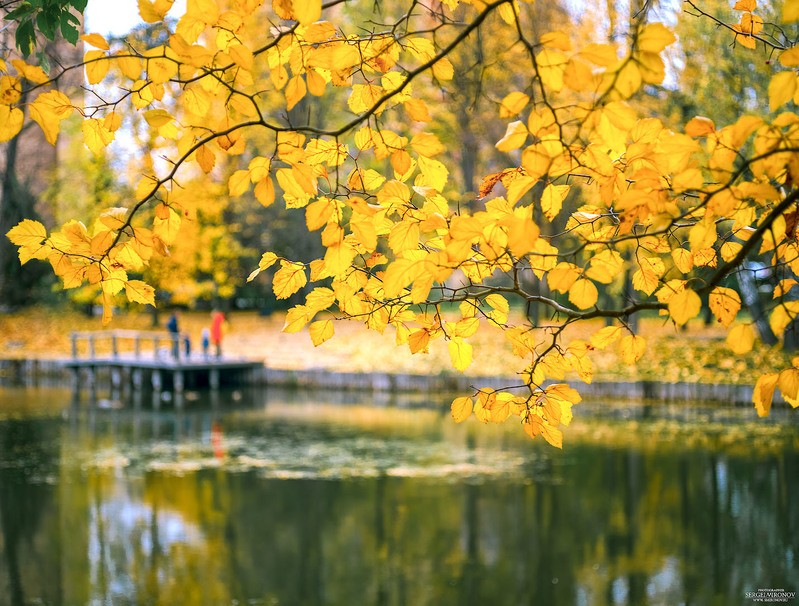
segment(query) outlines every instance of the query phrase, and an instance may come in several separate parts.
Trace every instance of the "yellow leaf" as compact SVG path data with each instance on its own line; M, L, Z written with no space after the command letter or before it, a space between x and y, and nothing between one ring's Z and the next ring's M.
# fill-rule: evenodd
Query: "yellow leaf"
M403 104L406 111L411 120L419 122L430 122L432 118L424 101L420 99L412 99L405 100Z
M633 62L625 62L617 72L610 72L606 74L607 84L612 84L614 89L622 99L627 99L633 95L641 87L643 80L638 66Z
M155 128L159 128L171 122L173 118L170 113L163 109L153 109L144 112L144 118L151 127Z
M131 55L123 55L116 58L117 65L124 76L133 81L138 81L141 75L142 69L142 60L138 57Z
M313 344L317 347L334 336L334 326L332 320L322 320L313 322L309 327L309 331Z
M691 319L697 316L701 310L701 300L699 296L695 291L686 288L672 296L668 303L669 314L678 326L682 326Z
M404 288L420 277L424 273L425 269L424 259L414 258L399 258L392 262L387 268L383 278L384 286L384 293L386 297L390 298L398 296Z
M696 116L687 123L685 127L685 134L691 137L699 137L706 136L714 132L715 132L715 124L711 119L701 116Z
M306 95L307 88L304 79L298 75L291 78L286 85L285 89L285 93L287 104L287 109L290 110Z
M485 300L494 310L488 315L493 321L500 325L503 325L507 322L509 313L509 303L502 295L494 293L495 294L488 295Z
M462 319L454 324L448 323L447 329L450 335L460 337L467 338L473 336L479 330L480 322L478 318L474 317Z
M563 434L561 430L548 424L545 421L541 426L541 434L549 444L557 448L562 449Z
M621 339L618 348L621 355L625 363L629 365L633 364L642 358L646 350L646 342L644 338L637 335L627 335Z
M753 347L755 339L755 334L753 328L747 324L736 324L729 331L726 341L727 346L735 353L741 355L749 352Z
M548 184L542 193L541 200L541 208L546 218L551 221L560 213L562 207L562 203L565 199L571 186L565 185L558 185Z
M604 349L609 345L617 341L622 336L622 328L615 326L606 326L595 333L595 334L591 336L590 341L592 346L598 349Z
M676 268L682 273L687 273L691 271L693 267L693 257L690 251L688 251L682 248L675 248L671 253Z
M733 7L734 10L744 11L751 12L756 10L757 4L756 0L738 0Z
M715 287L709 296L709 307L720 323L726 328L732 323L741 307L741 302L740 297L737 292L731 289L723 287Z
M721 247L720 252L722 259L726 262L730 262L735 258L742 248L742 244L735 242L725 242Z
M765 417L769 415L775 389L777 385L779 376L777 373L768 373L759 377L754 387L753 396L753 402L759 417Z
M147 60L147 73L150 81L155 84L162 84L167 82L178 73L178 63L174 60L165 56L156 56Z
M24 113L18 108L5 105L0 105L0 142L8 141L19 133L24 123Z
M753 36L759 34L763 28L763 19L758 15L750 13L744 13L741 18L739 29L742 33Z
M89 34L85 34L80 36L81 39L88 44L98 49L107 51L110 48L108 43L102 35L95 33L91 33Z
M316 22L321 18L322 6L321 0L292 0L291 5L294 18L302 25L309 25Z
M246 46L242 44L235 44L227 48L227 52L236 64L246 70L252 70L254 60L252 51Z
M202 145L195 151L195 158L198 164L206 175L213 170L216 160L215 153L206 145Z
M569 290L569 301L573 303L577 308L583 310L591 308L597 303L598 297L598 291L595 285L590 280L584 279L578 279Z
M797 75L792 71L786 71L778 73L771 78L768 89L769 101L769 109L773 112L792 99L797 89Z
M164 217L156 216L153 221L153 233L159 237L165 244L169 245L174 242L179 232L181 223L181 216L173 209L160 204Z
M259 269L263 271L267 269L273 265L278 259L277 255L272 252L264 252L259 262Z
M286 299L299 290L308 282L305 273L305 266L301 263L294 263L289 261L281 260L281 267L275 274L272 285L275 296L279 299Z
M18 246L40 246L47 238L47 233L45 227L38 221L28 219L24 219L8 231L6 235L12 243Z
M300 332L310 320L313 316L314 312L310 310L304 305L296 305L287 311L282 332L291 334Z
M61 121L67 118L73 112L73 107L68 97L59 91L52 90L47 92L41 93L34 102L30 104L29 109L31 118L39 124L43 131L46 139L51 145L55 144L60 128Z
M780 372L778 376L778 386L785 400L791 404L795 409L799 403L799 369L793 368L788 368Z
M408 342L409 348L412 354L420 353L427 353L430 340L430 334L426 329L421 329L411 333L408 337Z
M326 271L330 276L339 276L345 274L349 269L354 259L357 255L357 251L353 247L347 240L336 244L328 246L324 259Z
M514 205L537 183L537 179L536 179L527 175L520 174L515 177L507 188L507 199L510 204ZM499 181L499 174L487 176L484 180L493 186L494 182L492 182L495 175Z
M556 266L546 273L547 284L551 290L566 294L581 274L581 269L572 263L564 262L559 262Z
M394 253L398 254L408 250L413 250L417 249L419 245L420 229L419 223L411 220L404 220L394 225L389 234L388 242L389 246Z
M499 114L502 119L517 116L526 106L530 100L529 96L524 93L516 91L509 94L501 101Z
M249 170L237 170L229 177L228 184L229 195L232 197L236 197L240 196L248 190L251 182Z
M637 42L637 47L639 51L654 53L659 53L668 46L676 41L674 34L662 23L656 22L646 25L639 35Z
M472 415L473 407L473 402L471 397L458 397L453 400L451 404L451 414L455 422L458 423L462 422Z
M251 273L247 279L247 282L249 282L255 278L260 272L267 269L273 265L279 258L272 252L264 252L259 263L259 267Z
M514 216L508 220L508 249L516 258L520 258L526 254L534 250L535 243L540 233L540 229L530 217L519 218Z
M455 369L461 372L465 371L469 367L472 362L472 353L473 349L471 344L466 341L461 337L454 337L448 341L448 348L452 364Z
M753 50L757 48L756 40L754 37L747 35L735 35L735 42L746 48L753 49ZM734 24L732 29L740 30L740 25Z
M36 84L44 84L50 79L40 66L36 65L30 65L20 59L14 59L10 62L17 70L22 77Z
M121 127L123 118L121 113L116 112L112 112L107 114L103 120L103 125L105 129L111 132L115 132Z
M104 124L99 120L93 118L89 118L83 121L82 128L85 146L94 153L99 155L115 138L114 133L105 128Z
M139 280L132 280L125 282L125 293L129 301L155 306L155 289L151 286Z
M154 3L150 0L138 0L138 6L139 14L143 21L147 23L155 23L163 19L163 15L161 15L155 10Z
M566 51L571 50L571 44L568 35L562 31L556 31L550 32L543 34L540 38L540 43L545 46L559 50Z
M96 84L102 81L109 69L109 61L105 58L106 54L102 51L98 50L90 50L85 53L84 59L87 81L91 84Z
M710 247L716 242L717 236L716 225L712 218L704 218L693 226L689 232L689 241L692 253Z
M306 225L309 231L314 231L326 225L333 215L336 210L336 205L334 201L325 197L323 197L311 203L306 207Z
M275 197L275 190L273 181L271 177L266 177L257 183L254 189L255 198L261 203L262 206L267 207L274 203Z
M624 267L624 261L622 257L618 252L609 250L604 250L592 257L589 269L586 272L586 277L603 284L611 284L622 271Z
M445 57L438 60L432 67L433 74L435 78L441 81L447 81L452 80L454 73L454 69L452 63L448 58Z
M318 97L323 95L326 87L327 82L323 76L315 69L309 69L306 73L306 83L308 91L313 95Z
M799 0L785 0L783 7L782 20L783 23L791 23L795 21L799 20Z
M505 135L500 141L496 143L496 147L499 151L508 152L520 148L525 142L528 135L528 129L522 121L515 121L508 124Z
M428 133L417 133L411 141L411 145L416 153L429 158L434 156L442 152L446 149L436 135Z

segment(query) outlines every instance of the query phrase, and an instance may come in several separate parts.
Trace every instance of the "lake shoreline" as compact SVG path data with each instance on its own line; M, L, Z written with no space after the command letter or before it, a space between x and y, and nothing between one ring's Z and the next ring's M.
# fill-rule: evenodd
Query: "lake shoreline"
M503 389L520 384L516 376L484 377L450 373L420 374L400 372L339 372L322 368L288 369L265 366L255 379L256 384L288 388L383 393L460 393L477 389ZM584 398L607 398L625 400L657 400L663 402L706 402L721 403L737 407L752 406L753 386L744 384L683 382L674 383L648 380L598 381L588 384L580 383L578 389ZM64 365L67 360L39 358L15 359L0 359L0 385L32 387L62 387L72 385L72 377ZM784 403L779 394L775 394L775 405Z

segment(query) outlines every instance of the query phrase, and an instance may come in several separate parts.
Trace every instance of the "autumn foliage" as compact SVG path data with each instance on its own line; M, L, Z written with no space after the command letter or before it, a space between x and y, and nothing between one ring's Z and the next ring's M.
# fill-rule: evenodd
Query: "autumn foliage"
M679 131L640 111L636 99L668 77L664 57L677 40L669 27L639 12L624 40L603 43L574 31L539 32L533 25L536 5L511 1L398 2L377 13L374 4L311 0L189 0L186 14L168 21L171 0L138 0L142 19L169 32L163 43L140 51L90 33L82 37L89 49L81 66L93 95L69 96L57 88L60 75L14 57L0 63L0 141L15 137L27 121L35 121L53 144L65 119L79 114L86 146L97 153L114 140L132 114L143 117L159 154L135 184L136 197L125 207L108 209L89 226L75 220L48 232L40 222L25 220L9 232L22 260L47 260L68 289L88 283L100 286L108 320L116 297L154 305L154 290L140 276L154 258L165 256L181 232L181 183L199 176L226 181L230 197L252 195L263 205L304 213L308 231L318 232L325 255L307 264L266 251L249 280L267 272L278 300L302 292L302 302L289 310L284 331L308 330L315 345L334 336L334 319L356 320L420 354L435 340L446 340L454 369L464 372L473 367L471 336L491 329L511 343L518 358L518 383L503 391L479 389L452 402L452 417L500 423L514 416L532 438L540 435L558 448L580 395L564 379L593 380L592 352L613 347L627 364L635 364L648 349L631 319L641 312L657 313L680 328L707 307L729 333L728 346L739 355L751 349L757 336L731 278L752 255L767 259L778 281L768 321L779 334L799 315L797 296L799 177L799 46L794 46L799 0L786 0L779 23L765 23L754 0L740 0L733 6L741 21L718 24L729 31L729 42L770 58L769 113L747 114L727 126L696 116ZM470 198L450 174L458 145L437 122L463 72L461 48L479 32L507 42L504 88L489 91L506 134L493 143L505 166L483 171L479 190ZM795 407L799 402L799 364L762 375L753 398L759 415L768 415L775 388ZM567 325L599 317L609 323L587 340L562 338ZM511 305L542 310L537 319L514 323L509 320ZM694 18L717 19L697 2L687 1Z

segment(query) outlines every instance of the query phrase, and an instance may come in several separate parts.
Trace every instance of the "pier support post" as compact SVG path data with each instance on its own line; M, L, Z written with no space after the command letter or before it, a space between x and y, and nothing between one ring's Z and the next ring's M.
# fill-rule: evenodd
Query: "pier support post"
M89 395L89 403L91 407L95 406L97 402L97 384L96 369L93 365L86 368L87 378L87 384Z
M131 373L131 380L134 392L141 392L143 386L144 380L143 376L144 372L142 368L134 368Z
M81 397L81 390L80 371L79 367L70 367L71 380L72 400L72 405L76 408L79 406Z
M161 371L158 369L153 369L151 379L153 391L153 407L160 407L161 393L163 385Z
M220 376L219 369L215 368L209 369L209 384L212 390L218 390L220 386Z
M151 380L153 389L160 392L163 384L162 379L161 371L158 369L153 369Z
M176 394L182 394L184 390L184 383L185 385L184 376L184 372L181 370L176 370L173 374L173 382L174 390Z
M110 400L121 400L122 375L122 371L120 367L115 366L110 368L110 375L111 387Z

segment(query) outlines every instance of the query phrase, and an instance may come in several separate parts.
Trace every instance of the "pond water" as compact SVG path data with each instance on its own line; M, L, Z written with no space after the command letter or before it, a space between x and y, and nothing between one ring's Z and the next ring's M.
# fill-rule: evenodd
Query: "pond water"
M601 403L578 406L562 452L525 437L518 426L455 425L448 416L446 397L430 402L399 399L373 404L347 395L334 402L327 395L263 391L222 393L214 403L201 398L177 412L169 406L110 410L70 406L70 395L59 391L0 389L0 604L105 605L521 605L749 604L757 589L799 590L799 432L794 414L757 422L750 411L676 407L622 408Z

